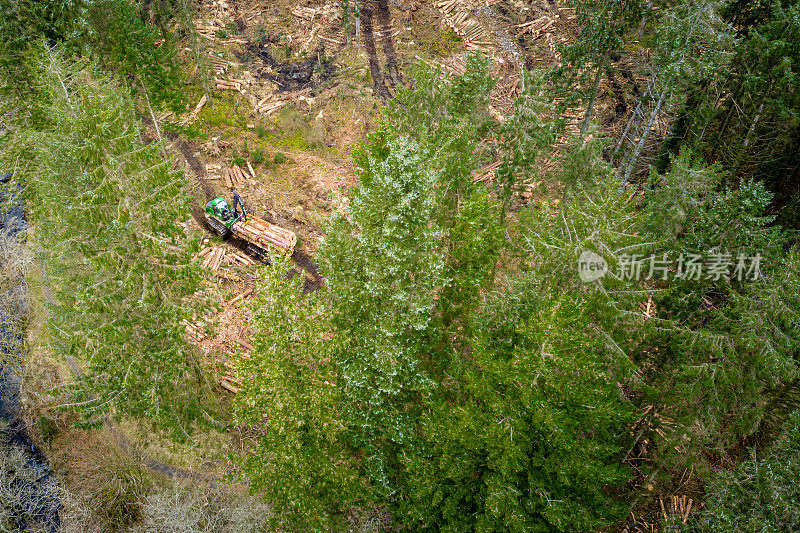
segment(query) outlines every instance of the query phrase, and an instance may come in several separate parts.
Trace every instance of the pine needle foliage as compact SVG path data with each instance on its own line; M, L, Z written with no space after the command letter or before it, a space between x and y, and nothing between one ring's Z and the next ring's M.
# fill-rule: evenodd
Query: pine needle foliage
M190 259L198 244L189 240L179 222L188 216L189 199L183 191L186 179L165 160L162 145L143 143L130 94L112 78L96 75L83 63L66 62L56 50L40 52L30 69L37 74L33 82L41 98L14 122L14 135L2 157L15 170L15 179L25 186L35 230L34 239L53 297L49 304L49 328L51 345L61 356L74 358L87 369L73 403L89 421L114 410L146 418L170 428L177 436L186 436L190 422L207 418L210 401L203 393L209 389L193 349L184 341L182 322L191 316L194 306L186 298L200 287L200 270Z

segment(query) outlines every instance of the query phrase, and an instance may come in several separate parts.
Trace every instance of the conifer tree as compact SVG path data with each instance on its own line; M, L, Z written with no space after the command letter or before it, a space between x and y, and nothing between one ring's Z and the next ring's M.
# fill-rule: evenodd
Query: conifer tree
M57 51L41 50L30 70L36 74L33 84L40 97L28 107L30 114L16 117L12 128L14 134L2 156L8 168L16 168L15 179L25 186L36 231L35 239L53 296L49 310L49 339L58 355L72 358L87 370L75 378L80 382L74 403L90 421L112 410L146 418L170 428L177 436L186 436L189 421L201 419L214 403L201 394L209 389L193 349L185 342L182 322L191 316L194 305L186 298L199 288L199 267L189 261L198 244L191 244L179 222L188 216L189 200L183 191L184 175L171 169L160 144L143 145L130 94L113 78L93 75L83 62L67 62Z

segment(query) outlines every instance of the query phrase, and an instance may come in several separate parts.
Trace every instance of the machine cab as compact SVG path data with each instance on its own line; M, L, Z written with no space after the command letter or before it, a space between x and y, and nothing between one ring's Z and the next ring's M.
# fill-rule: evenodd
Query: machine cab
M219 197L205 204L205 212L221 220L227 224L233 220L233 214L226 201L223 197Z

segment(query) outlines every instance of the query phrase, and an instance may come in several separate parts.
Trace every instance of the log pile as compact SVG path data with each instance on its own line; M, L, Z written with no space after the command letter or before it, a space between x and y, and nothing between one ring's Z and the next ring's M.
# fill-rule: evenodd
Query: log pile
M250 266L256 263L254 261L244 254L240 252L234 252L227 255L227 258L240 264L244 266Z
M535 40L544 35L545 30L551 27L555 23L555 19L551 19L545 16L543 16L536 19L515 26L516 30L520 30L516 33L516 37L520 37L524 34L529 32L533 35L532 39Z
M474 19L468 6L462 4L460 0L441 0L434 4L444 16L443 22L464 40L467 48L473 50L478 50L488 54L492 52L494 45L492 41L491 36L485 29L481 23Z
M293 16L304 19L304 20L313 21L315 17L319 14L319 11L313 8L297 6L293 7L288 5L287 8Z
M203 268L209 268L212 270L218 270L221 263L225 256L224 250L220 247L217 248L207 247L200 251L199 256L204 258L202 265Z
M202 109L207 101L207 96L203 95L190 115L180 120L180 124L184 125L193 123L197 118L199 113Z
M677 515L683 524L687 524L688 517L691 511L693 503L693 500L686 495L679 496L675 495L671 495L668 499L668 504L665 506L663 499L659 496L659 502L661 510L665 520L669 520L668 515Z
M218 180L222 178L222 168L220 164L206 164L207 179L212 180Z
M245 80L241 79L225 79L215 76L214 80L216 84L216 88L222 90L234 90L238 91L242 93L246 92L245 88L249 85Z
M255 110L259 113L263 113L269 115L279 110L291 101L295 99L302 100L306 100L306 96L304 96L310 92L310 89L305 89L292 93L286 93L279 95L275 94L269 95L260 100L255 106Z
M501 165L503 161L497 161L487 166L477 170L473 174L473 182L478 182L489 183L494 181L495 175L497 170Z
M229 62L211 55L210 61L216 75L224 75L228 70L229 66Z
M200 35L210 40L216 40L217 32L224 29L224 25L221 21L212 19L213 20L195 20L194 24L197 31Z
M241 188L246 185L250 178L255 178L255 173L252 168L248 161L248 166L251 174L246 173L241 167L234 163L230 168L222 168L222 176L225 186L229 188Z
M259 246L265 249L272 248L277 250L283 255L288 255L292 253L297 241L297 237L295 233L290 230L271 224L255 216L249 216L245 222L236 222L233 227L234 235L241 239Z
M446 62L442 62L434 60L425 59L418 55L414 57L420 62L445 71L451 76L462 76L466 71L466 58L462 55L456 55L446 59Z
M256 262L240 252L235 252L227 253L220 247L216 248L206 247L197 256L203 260L202 267L211 269L214 275L221 279L234 282L241 282L242 278L229 270L220 268L223 264L234 266L235 265L251 266Z

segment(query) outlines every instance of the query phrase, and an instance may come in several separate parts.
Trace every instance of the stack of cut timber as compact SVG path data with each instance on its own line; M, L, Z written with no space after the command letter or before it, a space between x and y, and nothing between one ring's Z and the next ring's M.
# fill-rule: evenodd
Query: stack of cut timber
M451 76L462 76L466 70L466 58L462 55L456 55L448 58L446 63L425 59L418 55L414 55L418 62L424 63L432 67L444 70Z
M249 216L245 222L236 222L233 227L234 235L241 239L257 245L265 249L272 248L278 250L281 254L286 255L291 254L296 244L297 238L296 234L290 230L271 224L255 216Z
M473 182L482 182L487 183L493 181L497 170L501 166L502 162L501 161L497 161L485 167L476 171L473 175Z
M573 134L578 132L585 118L585 110L580 107L575 108L569 108L565 109L564 114L566 125L566 130Z
M226 73L229 67L229 63L222 59L212 56L210 61L214 69L215 73L221 75Z
M220 179L222 178L221 174L222 168L220 164L206 164L207 179L214 180Z
M258 102L255 106L256 111L260 113L265 113L268 115L280 109L292 100L295 99L302 99L310 92L310 88L292 93L285 93L282 95L268 95Z
M314 9L306 7L299 7L301 6L291 7L287 6L287 8L291 13L293 15L299 18L311 21L315 18L318 13L318 11Z
M241 264L245 266L250 266L256 263L243 253L237 252L238 253L233 253L229 255L232 259Z
M448 73L452 76L462 76L466 71L466 58L462 56L456 56L451 58L445 66Z
M460 0L443 0L435 3L435 5L444 16L444 23L448 26L464 40L467 48L478 50L489 53L494 45L489 34L481 23L474 19L468 6L461 3Z
M247 184L249 177L237 164L233 164L230 169L224 168L222 174L225 184L229 188L240 188Z
M225 79L219 78L215 76L214 80L216 83L216 88L223 90L234 90L238 91L243 92L247 84L244 80L238 79Z
M195 26L197 30L200 35L209 39L215 39L218 31L224 28L224 26L220 21L214 20L195 20Z
M221 262L225 255L224 249L220 248L215 248L205 253L205 259L202 265L203 268L209 268L212 270L217 270L219 267Z
M542 36L544 31L554 24L555 20L544 16L531 21L514 26L520 30L516 33L517 38L527 32L531 32L534 40Z
M260 107L257 108L257 112L269 115L277 111L287 104L289 100L279 100L277 101L268 102Z

